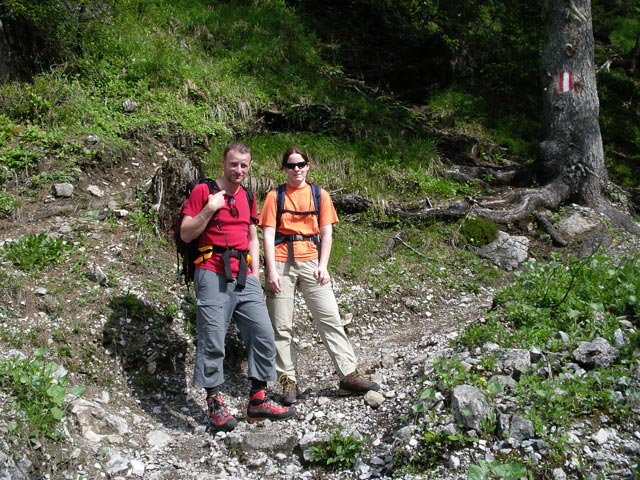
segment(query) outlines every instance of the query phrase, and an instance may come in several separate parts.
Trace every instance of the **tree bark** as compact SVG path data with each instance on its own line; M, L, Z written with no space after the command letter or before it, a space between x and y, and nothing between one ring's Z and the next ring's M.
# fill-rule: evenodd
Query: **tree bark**
M602 188L609 181L605 166L601 134L598 120L599 110L593 50L594 42L591 17L591 0L546 0L545 43L543 54L544 91L543 100L543 110L546 129L545 139L541 146L541 160L544 181L560 181L568 186L571 199L578 203L589 206L599 206L602 200Z
M0 17L0 82L3 83L10 79L9 72L9 64L10 50L5 29L4 24Z
M638 34L635 45L631 55L630 70L632 77L638 77L638 67L640 59L640 32Z

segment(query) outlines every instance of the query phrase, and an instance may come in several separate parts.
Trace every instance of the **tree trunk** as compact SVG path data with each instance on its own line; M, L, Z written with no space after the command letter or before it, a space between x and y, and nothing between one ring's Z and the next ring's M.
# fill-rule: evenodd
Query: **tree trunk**
M591 0L547 0L545 12L546 37L542 60L545 85L543 103L546 131L545 140L541 145L541 156L544 180L554 183L562 183L568 186L570 198L578 203L589 206L596 206L601 204L603 186L608 182L600 129L598 121L599 109L595 72L593 48L594 43L591 16Z
M635 78L638 76L638 68L640 57L640 33L639 31L634 48L631 55L630 70L631 76Z
M2 83L6 82L9 78L9 62L10 50L7 38L5 31L4 24L0 17L0 82Z

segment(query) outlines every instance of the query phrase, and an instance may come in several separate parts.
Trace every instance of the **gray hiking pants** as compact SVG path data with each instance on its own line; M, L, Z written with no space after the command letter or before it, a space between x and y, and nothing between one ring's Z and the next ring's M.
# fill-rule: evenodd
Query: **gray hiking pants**
M276 354L273 329L269 318L260 283L253 275L248 275L245 288L237 291L235 281L227 282L225 275L198 268L195 273L194 285L197 301L197 340L193 384L200 387L209 388L217 386L224 382L223 364L225 355L225 338L231 319L234 319L248 351L248 377L267 382L276 380L275 359Z

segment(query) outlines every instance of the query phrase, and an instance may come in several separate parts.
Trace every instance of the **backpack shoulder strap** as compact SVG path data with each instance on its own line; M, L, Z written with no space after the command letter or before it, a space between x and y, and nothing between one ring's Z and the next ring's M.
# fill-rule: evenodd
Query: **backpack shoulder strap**
M253 204L255 199L255 196L253 192L250 188L246 187L241 187L244 188L246 195L249 207L250 217L251 222L256 223L257 223L258 219L256 219L251 216Z
M220 190L219 186L215 180L209 178L206 178L190 182L187 188L189 194L195 185L201 183L206 183L209 188L210 194L214 194ZM242 186L245 191L251 215L251 211L255 197L255 196L250 188ZM251 218L255 221L256 219Z
M315 183L311 183L314 204L314 208L316 216L319 218L319 214L321 203L321 187Z
M281 222L282 213L284 206L285 194L286 184L282 184L277 187L276 192L276 205L277 209L276 216L276 231L279 227Z
M282 184L277 187L276 192L276 203L277 207L276 220L276 230L280 226L281 218L282 214L284 210L284 205L286 184ZM310 183L314 205L314 212L298 212L309 214L314 213L319 220L319 215L321 203L321 187L314 183Z
M208 178L206 178L201 180L197 183L206 183L209 188L209 190L210 194L214 194L219 191L219 187L216 181L212 179Z

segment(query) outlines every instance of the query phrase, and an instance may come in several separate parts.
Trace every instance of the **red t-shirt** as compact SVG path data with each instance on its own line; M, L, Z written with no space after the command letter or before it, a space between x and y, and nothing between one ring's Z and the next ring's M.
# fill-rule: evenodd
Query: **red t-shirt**
M216 246L234 248L238 250L249 250L249 224L256 224L257 212L257 206L254 198L253 205L249 206L246 192L242 185L234 195L225 195L225 205L214 214L199 241L200 246L212 245ZM199 213L208 201L209 187L204 183L199 183L193 190L186 203L184 210L184 214L194 217ZM196 266L221 274L225 274L224 267L220 253L214 253L212 257ZM239 268L239 258L230 258L230 264L233 275L237 275ZM238 211L238 217L234 218L230 213L229 198L233 197L234 204Z

